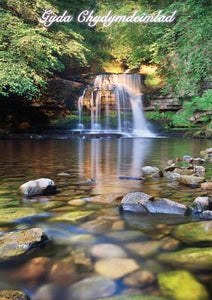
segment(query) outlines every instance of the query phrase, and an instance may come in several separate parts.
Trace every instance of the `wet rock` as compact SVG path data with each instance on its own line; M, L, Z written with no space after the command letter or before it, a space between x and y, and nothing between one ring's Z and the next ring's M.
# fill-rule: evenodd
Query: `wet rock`
M106 236L112 239L118 240L119 241L126 242L137 239L147 239L147 235L139 231L133 230L126 230L124 231L115 231L107 233Z
M96 219L89 221L86 222L81 225L80 227L87 230L95 232L103 232L109 228L111 224L111 222L112 221L101 218L96 218Z
M143 205L146 204L148 200L154 199L153 197L147 194L140 192L136 192L132 193L129 193L122 199L121 203L121 207L124 211L141 212L147 212L147 208Z
M98 244L94 246L93 246L90 251L92 256L100 258L122 258L127 256L127 253L120 247L114 244Z
M205 287L199 282L196 279L192 274L186 271L171 271L163 273L162 273L158 275L158 280L160 289L163 295L171 298L172 299L179 300L183 300L187 299L192 300L209 300L209 296L207 291Z
M82 280L78 282L71 286L68 290L68 299L77 300L92 300L107 297L113 295L116 289L116 283L112 280L108 278L101 276L94 276Z
M189 175L189 176L193 174L194 172L193 167L192 169L182 168L175 168L174 172L181 175Z
M202 183L201 185L201 189L204 190L210 190L211 192L212 188L212 181L210 181L208 182Z
M212 153L209 153L204 156L204 160L207 162L212 162Z
M62 262L58 262L54 264L53 265L50 270L48 278L48 280L55 283L55 284L64 285L69 285L75 282L76 280L76 268L73 264Z
M180 174L175 172L167 172L165 175L166 178L171 181L177 181L178 177L180 177Z
M158 171L160 170L156 167L149 166L145 166L141 168L142 173L145 175L151 175L152 174L160 172Z
M75 222L81 220L83 220L94 214L94 212L90 211L73 211L51 218L50 220L54 222L59 222L70 221Z
M140 287L152 284L156 279L155 275L150 271L148 270L139 270L129 275L124 279L124 283L129 286L138 287Z
M32 229L27 229L14 232L6 233L1 236L0 237L0 260L5 260L13 258L24 254L32 248L36 246L39 246L43 242L48 240L48 238L44 232L39 228L30 228Z
M135 260L131 259L123 258L109 258L107 259L102 259L96 262L94 267L97 274L108 277L112 279L117 279L122 277L138 269L139 269L139 265L137 264Z
M205 175L205 168L202 166L196 166L195 165L194 170L197 176L202 177L206 176Z
M37 214L38 213L34 208L26 207L15 208L11 207L13 208L1 208L0 213L0 223L8 223L16 221L23 218L30 217Z
M164 198L157 200L150 196L144 193L137 192L135 193L130 193L125 196L122 200L121 204L121 208L125 211L129 211L138 213L147 212L151 213L172 214L177 214L184 215L187 209L185 205Z
M51 300L55 298L55 294L56 295L58 290L55 285L51 284L46 284L42 286L41 286L32 297L32 300Z
M199 158L194 158L190 160L190 162L193 166L201 164L206 162L206 160L198 157Z
M125 222L121 220L119 221L117 221L113 223L112 228L114 230L123 230L125 227Z
M197 187L200 186L201 183L205 181L206 180L202 177L199 177L191 175L192 176L186 175L182 175L177 178L177 179L179 183L189 186L193 187Z
M195 198L195 199L190 207L193 213L199 213L205 210L209 210L212 209L212 203L209 197L207 196L203 197L199 197Z
M192 158L190 155L184 155L183 157L183 161L189 162Z
M211 154L212 152L212 148L208 148L204 150L203 149L200 153L200 156L203 157L208 154Z
M70 257L67 258L67 260L68 260L74 263L74 264L86 267L90 269L92 268L92 265L91 258L84 249L76 248L78 249L71 249L70 253ZM66 259L65 260L66 262Z
M38 280L44 279L46 275L48 272L50 265L50 259L46 257L35 257L37 258L33 258L28 262L23 265L10 274L11 278L16 280L19 281L29 281L34 284L36 284Z
M86 204L86 201L82 199L74 199L76 200L72 200L68 201L68 204L72 206L78 206L76 207L81 206L82 206Z
M30 299L24 292L16 290L0 290L0 300L30 300Z
M167 251L171 251L175 250L179 247L180 243L178 240L168 237L166 237L161 240L161 241L163 244L161 248L162 250Z
M212 248L206 248L190 248L178 251L167 253L168 252L164 253L158 255L157 257L158 261L171 266L175 267L179 267L190 270L210 270L212 266Z
M20 186L18 192L26 197L30 197L38 195L48 195L55 194L57 188L55 183L51 179L45 178L39 178L41 179L33 180L29 181L24 184Z
M76 234L71 236L67 239L67 243L72 244L92 244L96 242L97 240L95 236L90 234Z
M212 218L212 210L208 211L210 210L206 210L204 211L201 213L200 213L199 217L202 219L207 220L211 220Z
M195 222L179 225L175 228L172 234L175 238L183 242L188 244L203 243L212 243L212 224L209 220L208 222Z
M168 166L165 168L164 169L165 172L172 172L176 169L176 165L175 164L171 164L173 165Z
M142 257L150 257L154 255L158 252L162 245L162 242L160 241L145 241L147 242L130 243L126 245L126 248L131 251Z
M124 180L142 180L142 178L141 177L137 177L125 176L120 176L119 179Z

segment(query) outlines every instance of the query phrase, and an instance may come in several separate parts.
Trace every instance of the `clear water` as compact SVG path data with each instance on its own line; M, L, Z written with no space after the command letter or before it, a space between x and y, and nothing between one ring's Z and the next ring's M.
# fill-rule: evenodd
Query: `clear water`
M51 243L31 252L22 259L0 264L0 288L10 288L23 289L30 295L32 299L36 299L38 290L44 287L44 293L41 300L54 299L70 299L67 293L68 287L84 278L89 278L95 274L95 267L96 259L90 255L90 250L93 244L98 244L109 242L119 246L127 251L128 257L133 259L140 265L141 269L149 270L155 274L164 270L170 270L168 266L158 264L155 254L146 258L142 258L124 247L129 241L122 241L118 238L114 239L109 238L108 234L115 231L120 231L120 237L129 230L135 230L145 233L150 240L157 240L162 238L167 232L170 223L174 224L191 221L187 218L146 217L141 220L140 216L120 214L118 209L119 201L114 202L106 201L104 195L137 191L142 191L158 197L166 197L187 204L191 203L195 197L201 194L200 189L181 188L170 184L164 179L157 179L145 182L134 180L121 180L120 176L138 177L142 166L153 165L162 168L167 165L167 160L187 154L198 156L201 149L212 146L210 141L204 140L164 139L136 138L130 139L125 138L121 139L88 139L66 140L36 140L0 141L0 207L34 207L40 213L36 216L27 218L15 223L2 224L0 228L1 232L17 229L37 226L44 229L51 239ZM52 179L57 183L60 193L50 197L38 197L34 199L25 201L17 194L18 187L26 181L46 176ZM85 220L74 222L52 222L49 218L53 215L59 215L74 210L79 211L83 210L95 212ZM154 283L135 288L137 293L152 295L161 295L155 280ZM68 204L69 200L95 196L100 194L99 203L89 201L82 207L74 207ZM198 279L209 288L211 280L211 274L207 270L200 273L194 272ZM127 293L131 287L126 285L123 280L119 278L116 282L116 289L115 294ZM42 269L41 275L32 259L36 257L48 258L48 262ZM93 239L76 242L75 236L81 234L91 234ZM57 276L53 276L51 272L53 267L58 267ZM59 176L61 172L70 173L69 177ZM208 167L208 176L212 176L212 168ZM130 241L142 241L142 238L135 238ZM31 271L38 275L30 275L29 264ZM28 263L28 269L23 269ZM185 244L179 247L186 248ZM49 290L52 290L48 297ZM48 206L50 202L52 206Z

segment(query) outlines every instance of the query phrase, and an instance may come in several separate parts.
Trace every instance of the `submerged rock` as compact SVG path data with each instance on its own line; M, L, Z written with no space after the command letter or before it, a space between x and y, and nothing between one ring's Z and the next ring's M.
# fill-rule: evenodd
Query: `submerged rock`
M30 299L24 292L16 290L0 290L0 300L30 300Z
M199 197L195 198L195 199L190 207L192 209L193 213L197 213L201 212L205 210L209 210L212 209L212 202L208 196L204 196L206 197Z
M140 268L136 261L132 259L122 258L110 258L106 259L102 259L96 262L94 267L96 272L103 276L105 276L113 279L117 279L122 277Z
M204 190L212 190L212 181L210 181L208 182L202 183L201 185L201 189Z
M114 244L98 244L94 246L93 246L90 251L92 256L100 258L116 258L114 257L122 258L127 256L127 253L120 247Z
M90 216L94 214L94 212L92 211L73 211L51 218L50 220L54 222L58 222L71 221L73 222L85 219Z
M124 279L124 283L129 286L138 287L149 285L153 283L156 279L155 275L151 271L147 270L139 270L129 275Z
M175 228L172 234L177 239L183 242L188 244L203 243L211 243L212 245L212 224L210 221L206 222L194 222L180 225Z
M182 175L177 178L177 179L179 183L189 186L193 187L197 187L201 185L200 184L204 182L206 180L202 177L199 177L191 175Z
M32 229L28 229L7 233L3 234L0 238L0 260L5 260L13 258L24 254L32 248L36 246L39 246L43 242L48 240L48 238L44 232L39 228L30 228Z
M126 248L131 251L142 257L149 257L155 255L159 250L162 247L163 243L162 241L146 241L144 242L130 243L126 245Z
M114 239L122 242L126 242L137 239L141 240L142 239L144 240L148 238L148 236L140 231L136 230L126 230L122 231L115 231L107 233L106 236L112 239Z
M112 280L108 278L101 276L94 276L82 280L69 287L68 292L68 299L77 300L92 300L107 297L113 295L116 289L116 283Z
M122 200L121 205L121 209L125 211L129 211L139 213L152 213L171 214L177 214L184 215L187 209L185 205L163 198L158 200L144 193L138 192L134 193L130 193L125 196Z
M29 181L20 186L18 192L26 197L30 197L38 195L48 195L55 194L57 188L55 183L51 179L45 178L39 178L41 179L33 180Z
M166 253L159 254L157 257L158 261L163 262L161 263L167 264L174 267L179 267L191 270L210 270L212 267L212 248L190 248L174 252Z
M199 282L196 279L192 274L186 271L182 271L181 270L177 271L171 271L159 274L158 277L159 286L161 291L163 295L171 298L172 299L179 300L183 300L187 299L192 300L209 300L209 296L207 291L205 287Z
M8 208L1 208L0 213L0 223L9 223L15 221L16 221L23 218L30 217L37 214L37 212L34 208L26 207L22 207L16 208L10 207Z

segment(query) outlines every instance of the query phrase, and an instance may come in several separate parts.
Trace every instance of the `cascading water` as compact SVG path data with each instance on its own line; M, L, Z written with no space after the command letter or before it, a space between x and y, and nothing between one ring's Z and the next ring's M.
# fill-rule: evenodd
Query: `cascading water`
M84 89L83 93L78 100L78 108L79 120L78 129L96 133L118 133L139 136L144 136L151 137L155 135L147 128L147 123L143 112L141 88L141 76L138 74L105 74L96 76L93 87ZM83 122L83 115L90 115L90 125L85 125Z

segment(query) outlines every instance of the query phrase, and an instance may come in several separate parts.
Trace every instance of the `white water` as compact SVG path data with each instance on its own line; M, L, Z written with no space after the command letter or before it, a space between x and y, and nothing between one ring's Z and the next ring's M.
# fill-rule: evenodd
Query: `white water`
M84 123L83 125L83 114L84 104L88 102L86 97L87 87L83 92L82 96L79 97L78 104L78 108L79 120L78 129L96 133L119 133L136 136L149 137L155 136L148 128L143 109L141 89L141 78L139 74L105 74L96 76L93 87L90 94L90 101L89 109L87 109L87 114L89 110L91 120L90 125L87 129ZM113 118L115 114L117 118Z

